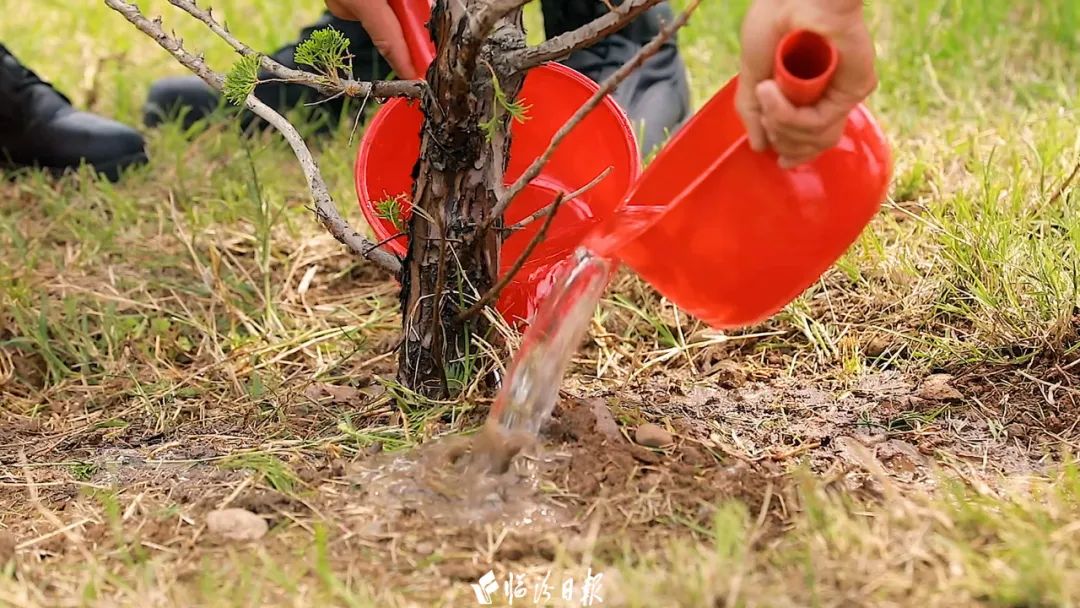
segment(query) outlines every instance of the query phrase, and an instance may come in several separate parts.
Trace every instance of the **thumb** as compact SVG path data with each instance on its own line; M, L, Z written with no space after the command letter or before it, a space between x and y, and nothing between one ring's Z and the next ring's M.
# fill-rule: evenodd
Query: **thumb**
M751 149L758 152L768 149L769 145L761 119L761 107L755 94L754 83L740 79L735 99L735 107L745 127Z

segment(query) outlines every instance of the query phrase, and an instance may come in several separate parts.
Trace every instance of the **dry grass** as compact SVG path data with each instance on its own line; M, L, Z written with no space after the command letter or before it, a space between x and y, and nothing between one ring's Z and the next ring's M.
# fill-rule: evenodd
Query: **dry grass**
M397 287L344 253L309 217L301 177L286 147L271 135L244 141L220 121L183 133L174 125L148 134L154 162L113 186L81 173L58 180L27 173L0 185L0 562L0 606L266 606L473 605L470 583L485 572L528 575L528 591L548 570L554 598L564 577L603 572L603 605L890 606L923 605L1078 606L1080 485L1069 455L1080 445L1077 429L1080 219L1072 175L1080 157L1077 93L1080 15L1072 2L921 0L908 6L873 6L883 85L872 103L895 146L898 172L885 210L849 254L805 295L765 325L726 335L706 331L628 275L613 285L565 387L568 396L604 398L624 435L646 420L673 430L677 445L650 453L599 449L600 435L553 435L548 446L554 469L538 477L538 498L567 510L558 528L522 531L502 524L457 530L406 517L385 530L369 531L373 501L349 470L375 462L373 452L419 453L436 438L472 430L488 404L474 394L456 403L422 403L393 383ZM165 55L98 4L82 7L48 1L24 8L33 24L0 21L0 39L83 105L135 124L144 92L154 76L181 71ZM682 40L699 102L735 71L740 3L706 3ZM214 6L240 37L263 49L275 48L315 14L301 3L228 0ZM247 507L272 521L271 534L253 545L220 544L206 531L205 512L225 505ZM355 142L345 128L316 142L334 196L358 225L350 174ZM228 51L160 0L145 1L219 68L229 65ZM932 394L921 379L944 370L958 394Z

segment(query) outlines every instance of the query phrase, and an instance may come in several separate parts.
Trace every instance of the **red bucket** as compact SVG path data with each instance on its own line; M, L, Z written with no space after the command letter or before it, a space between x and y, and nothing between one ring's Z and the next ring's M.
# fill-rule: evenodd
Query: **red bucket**
M611 216L641 172L639 150L629 119L609 96L566 136L542 172L512 201L505 215L505 225L510 226L553 202L559 191L570 193L589 183L610 167L612 172L586 193L563 203L544 240L533 251L527 261L501 294L496 308L511 323L527 322L553 280L550 276L600 222ZM384 246L402 257L407 251L407 236L395 236L401 231L384 212L396 206L402 213L397 223L406 225L411 213L412 173L419 156L422 116L418 102L393 98L378 111L363 135L356 162L355 182L362 212L379 241L390 239ZM506 179L508 186L545 150L555 133L598 89L598 85L580 73L554 62L529 71L518 99L530 108L527 121L511 123L512 137ZM505 239L499 264L503 273L513 264L544 222L539 219Z

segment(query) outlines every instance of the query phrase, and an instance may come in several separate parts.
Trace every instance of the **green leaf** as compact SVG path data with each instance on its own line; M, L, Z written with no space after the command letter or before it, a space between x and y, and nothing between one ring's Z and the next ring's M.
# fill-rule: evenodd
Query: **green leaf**
M223 89L224 96L231 104L242 105L247 97L253 92L258 80L258 72L260 65L260 55L248 55L240 58L226 76Z
M404 213L401 203L401 199L404 195L390 196L375 203L375 211L377 216L391 223L398 232L403 232L405 228Z
M294 59L296 63L312 67L326 75L336 75L338 70L345 70L348 66L347 61L349 57L349 39L339 31L329 28L314 31L311 36L300 44L295 51Z
M529 119L528 112L532 107L524 104L521 100L510 101L501 86L497 78L493 71L492 76L492 83L494 91L495 108L490 119L479 124L480 129L485 133L486 139L490 142L494 135L498 124L498 120L499 116L498 109L500 107L515 120L522 123Z

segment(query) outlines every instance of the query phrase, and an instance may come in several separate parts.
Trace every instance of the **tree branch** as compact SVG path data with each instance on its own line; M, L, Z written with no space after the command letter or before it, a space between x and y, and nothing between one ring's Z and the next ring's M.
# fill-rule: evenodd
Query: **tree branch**
M1072 171L1064 180L1056 190L1053 195L1049 198L1044 206L1049 206L1057 203L1065 193L1073 181L1080 172L1080 160L1078 160Z
M512 12L521 8L533 0L489 0L485 8L478 13L471 21L472 36L474 40L481 41L486 38L500 19Z
M628 62L621 66L605 80L591 98L575 112L557 132L549 143L548 147L506 191L500 199L486 222L481 228L481 233L489 229L491 222L500 217L510 203L532 180L536 178L566 136L624 80L647 59L659 51L662 46L675 32L686 24L690 16L700 4L701 0L692 0L685 10L672 22L663 27L657 36L637 52Z
M401 262L395 255L379 249L350 226L341 216L335 206L318 166L297 130L283 117L253 95L249 95L245 101L245 106L279 131L288 142L301 165L315 205L314 211L317 219L337 240L347 246L351 251L368 259L382 268L396 275L401 272ZM104 0L105 4L122 15L138 29L152 38L178 61L217 90L222 90L224 78L209 68L203 59L185 50L179 41L163 32L160 18L152 20L145 17L135 5L123 0Z
M544 238L555 217L558 210L567 197L560 191L550 206L551 210L540 229L523 251L512 266L499 280L496 284L475 303L458 315L458 320L462 321L470 318L480 312L483 308L496 299L501 292L520 270L533 251Z
M624 27L639 15L660 2L662 0L626 0L610 12L581 27L551 38L540 44L512 53L509 58L510 64L521 70L526 70L546 62L563 59L575 51L589 46L606 36Z
M182 10L203 23L242 56L255 56L259 58L261 67L278 78L309 87L328 97L344 94L351 97L361 97L374 96L380 98L396 97L421 98L425 85L422 80L394 81L359 81L348 79L339 79L335 81L319 75L286 67L273 59L252 49L241 42L213 17L211 9L200 9L194 0L169 0L170 4Z
M507 233L511 233L522 229L534 222L534 221L551 213L555 210L555 204L553 203L540 209L513 225L502 230ZM584 186L566 196L565 199L572 200L587 192L596 186L613 171L613 167L609 166L596 177Z

